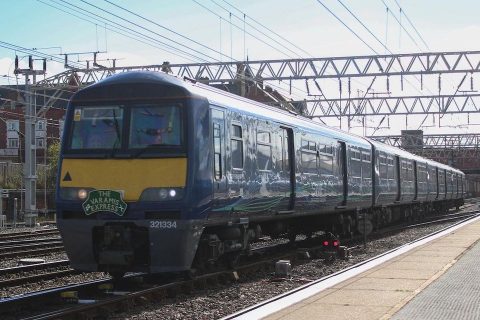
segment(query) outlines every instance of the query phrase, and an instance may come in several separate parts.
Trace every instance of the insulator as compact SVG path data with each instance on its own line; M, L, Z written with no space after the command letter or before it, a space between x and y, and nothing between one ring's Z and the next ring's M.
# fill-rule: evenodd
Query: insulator
M388 75L386 79L387 92L390 92L390 83Z
M420 74L420 79L421 89L423 92L423 74Z
M342 83L340 79L339 80L339 86L340 96L342 93Z
M348 81L348 93L350 97L351 94L351 79L349 76Z
M403 79L403 75L402 74L400 79L401 83L401 91L405 90L404 89Z
M46 59L43 59L43 71L46 72L47 66L47 64Z
M17 54L15 57L15 69L18 69L19 65L19 60Z
M473 73L471 74L470 85L470 90L473 91L474 91L474 86L473 77Z
M29 61L28 59L29 63L29 69L32 70L33 70L33 60L32 56L29 56Z

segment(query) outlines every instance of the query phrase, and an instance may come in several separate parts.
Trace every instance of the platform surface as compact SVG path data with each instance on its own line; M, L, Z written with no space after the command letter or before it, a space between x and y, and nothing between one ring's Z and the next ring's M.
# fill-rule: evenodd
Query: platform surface
M476 221L446 235L414 249L383 264L321 292L302 301L268 316L264 318L269 320L340 319L480 319L480 263L475 263L480 258L480 244L476 244L480 238L480 221Z
M480 243L477 243L456 263L442 276L421 292L409 303L405 306L396 314L391 318L395 320L405 319L414 319L418 320L423 319L449 320L458 319L480 319Z

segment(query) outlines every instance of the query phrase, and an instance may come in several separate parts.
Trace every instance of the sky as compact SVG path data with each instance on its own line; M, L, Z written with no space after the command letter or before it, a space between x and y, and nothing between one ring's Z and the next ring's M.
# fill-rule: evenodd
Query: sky
M168 0L1 0L2 17L0 24L0 85L17 83L13 74L15 54L20 57L20 67L26 67L28 54L1 47L14 45L43 52L53 56L55 60L62 60L65 53L85 53L68 55L70 63L85 65L85 60L92 60L94 51L98 51L99 64L111 67L114 58L117 66L161 64L165 61L182 63L216 61L254 60L367 55L388 53L383 44L393 53L479 50L480 46L477 41L480 30L480 2L473 0L285 0ZM427 120L428 133L455 132L472 132L476 126L463 126L467 121L464 116L445 117L442 122L458 128L438 127L438 119ZM377 130L375 134L398 134L402 128L415 129L424 118L411 116L408 120L391 117L387 128ZM419 81L411 77L403 91L392 78L392 95L405 95L418 93ZM323 80L319 82L327 96L338 96L338 82ZM64 71L62 62L48 61L46 78ZM454 76L449 79L443 79L445 92L454 90L461 77ZM304 83L294 84L293 98L302 99L306 96ZM354 83L355 90L366 90L370 79L363 79ZM426 87L435 92L438 80L434 78L426 78ZM361 41L329 12L326 7L363 39L371 48ZM381 119L371 118L366 134L371 134ZM378 40L368 33L346 8L356 15L360 21L374 33ZM271 83L274 88L285 89L285 84ZM328 119L327 124L338 126L338 120ZM471 116L470 123L480 123L480 119ZM361 128L355 127L351 131L362 134ZM406 30L401 29L395 17L401 21ZM142 41L131 39L137 36L142 33ZM408 22L407 18L412 22L422 39ZM35 61L36 68L41 68L41 61ZM384 84L374 89L382 92ZM355 124L360 125L360 119L355 119ZM473 80L476 86L478 81L474 75Z

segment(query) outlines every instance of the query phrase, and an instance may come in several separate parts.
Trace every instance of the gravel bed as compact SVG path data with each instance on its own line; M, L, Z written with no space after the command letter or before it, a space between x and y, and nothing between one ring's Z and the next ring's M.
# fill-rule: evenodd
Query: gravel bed
M40 281L35 283L30 283L19 286L14 287L2 288L0 291L0 299L24 294L42 290L64 286L90 281L108 278L110 277L107 274L99 272L93 273L85 273L74 275L57 278L49 280Z
M49 262L68 259L66 253L62 251L58 252L41 255L31 256L28 258L38 258L43 259L46 261L44 262ZM9 268L19 266L18 261L19 263L19 260L24 258L9 258L4 260L0 261L0 268Z
M400 233L368 242L367 249L357 249L349 260L337 260L327 263L320 259L313 259L293 266L290 278L285 280L277 279L271 274L258 272L253 275L241 279L237 284L220 286L214 289L198 291L190 295L180 295L172 299L164 299L156 303L152 303L136 308L129 312L111 315L109 319L126 319L130 320L149 319L217 319L233 313L254 304L293 289L304 284L341 270L409 242L453 224L454 222L440 224L407 230Z
M20 226L15 228L9 228L11 227L5 228L0 228L0 234L5 234L21 232L33 232L43 230L53 230L57 228L56 225L52 225L48 224L50 225L37 226L32 228L33 227L24 227Z

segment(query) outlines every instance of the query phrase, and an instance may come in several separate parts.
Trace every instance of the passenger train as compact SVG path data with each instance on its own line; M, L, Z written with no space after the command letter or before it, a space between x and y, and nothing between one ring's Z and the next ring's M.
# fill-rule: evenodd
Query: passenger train
M416 218L435 211L444 211L463 204L465 177L461 171L390 146L331 128L289 112L283 111L189 80L181 79L161 72L128 72L115 75L77 92L72 98L68 106L62 143L56 199L58 224L72 268L83 271L106 271L117 277L131 271L155 273L187 271L194 267L224 259L228 260L248 251L251 243L263 235L293 239L299 234L310 235L318 230L345 236L378 228L401 219Z

